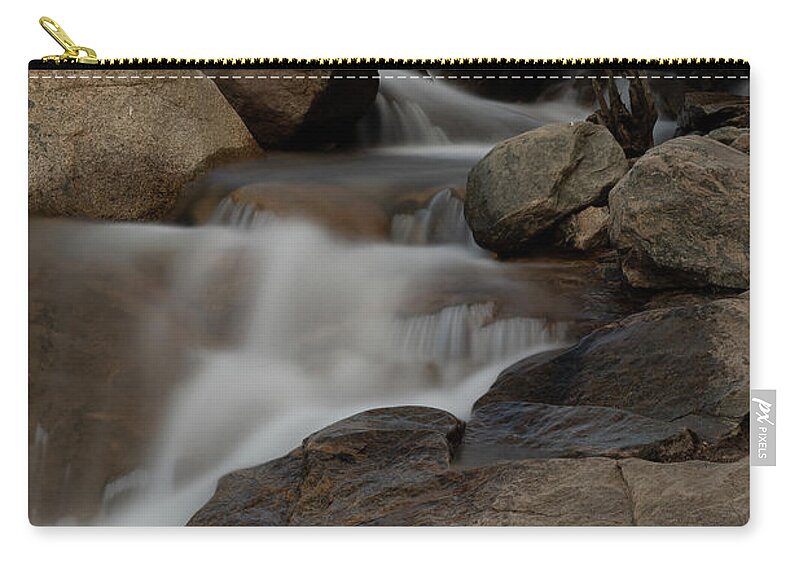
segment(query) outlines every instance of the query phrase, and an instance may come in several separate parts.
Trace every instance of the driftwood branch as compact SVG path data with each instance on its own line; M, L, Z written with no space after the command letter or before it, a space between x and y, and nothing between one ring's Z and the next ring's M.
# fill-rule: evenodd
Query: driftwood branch
M603 83L596 79L592 79L592 86L599 109L589 117L588 121L606 126L620 144L628 157L639 157L654 145L653 131L658 115L648 81L639 77L638 72L634 71L629 81L630 110L624 105L616 83L609 72L607 80Z

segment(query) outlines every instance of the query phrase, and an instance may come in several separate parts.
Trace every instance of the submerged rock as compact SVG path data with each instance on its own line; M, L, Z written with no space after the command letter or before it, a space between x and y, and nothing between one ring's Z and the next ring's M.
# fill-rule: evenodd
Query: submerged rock
M186 185L214 166L229 161L256 156L261 152L240 118L211 81L157 81L141 79L64 80L30 80L29 92L29 213L34 215L82 217L121 220L163 220L173 209ZM118 75L118 72L92 71L93 75Z
M711 286L742 289L749 288L749 156L711 139L692 135L671 140L647 152L609 194L609 206L611 218L610 235L611 243L620 252L624 275L632 286L646 288L695 287Z
M554 124L541 127L500 143L470 171L467 184L465 214L478 245L502 255L523 254L536 238L564 218L589 206L604 204L609 191L629 169L624 152L606 127L582 122L574 124Z
M685 468L630 459L621 461L596 457L576 459L530 459L459 470L451 464L453 453L462 436L463 425L448 413L430 408L402 407L373 410L345 419L307 438L302 446L285 457L222 477L213 498L191 518L188 525L456 525L590 525L681 524L720 525L744 524L747 519L748 470L746 466L693 462ZM647 492L647 481L640 476L649 470L668 493ZM688 505L670 505L675 500L687 501Z
M258 79L259 72L248 73L254 79L234 78L228 69L207 72L243 120L261 146L268 149L281 148L312 147L352 140L356 121L362 117L375 99L379 84L375 71L363 70L353 73L335 72L327 70L263 70L267 75L280 76L275 79ZM333 79L347 75L357 75L360 79Z
M651 310L636 314L591 333L568 350L547 352L524 359L503 371L491 389L475 403L476 413L489 404L502 402L548 404L554 406L599 406L618 409L671 424L675 430L688 427L708 445L714 446L737 429L748 413L749 367L749 299L737 297L719 300L707 304ZM520 425L525 426L525 417L521 416ZM627 416L616 420L633 421Z
M284 218L300 218L312 220L337 233L349 237L388 237L390 224L388 216L376 202L354 191L342 186L254 183L235 190L221 203L209 220L218 223L246 226L268 221L273 216Z
M678 118L679 127L685 132L699 131L705 133L727 126L749 128L749 96L744 96L718 92L691 92L685 94L683 110Z

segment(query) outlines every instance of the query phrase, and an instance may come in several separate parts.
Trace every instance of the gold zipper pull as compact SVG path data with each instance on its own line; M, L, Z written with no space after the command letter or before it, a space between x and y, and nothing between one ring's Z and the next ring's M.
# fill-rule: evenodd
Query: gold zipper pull
M96 52L93 49L76 45L58 23L48 17L41 17L38 22L47 32L64 50L63 55L56 55L46 56L41 59L44 61L51 61L72 63L93 64L99 64Z

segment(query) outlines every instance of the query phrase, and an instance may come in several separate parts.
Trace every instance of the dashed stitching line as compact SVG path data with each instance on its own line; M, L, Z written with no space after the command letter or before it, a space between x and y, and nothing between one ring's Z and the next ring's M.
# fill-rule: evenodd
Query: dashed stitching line
M276 80L296 80L300 79L309 80L365 80L369 79L392 80L413 80L417 79L430 80L552 80L589 80L610 78L617 79L631 79L636 76L616 75L609 76L603 75L492 75L456 75L434 76L398 75L385 75L381 76L369 75L332 75L328 76L320 75L169 75L121 75L117 76L105 75L29 75L29 79L156 79L165 80L190 79L257 80L269 79ZM703 79L724 80L749 79L748 75L705 75L701 76L665 75L639 75L643 79L659 80L664 79L692 80Z

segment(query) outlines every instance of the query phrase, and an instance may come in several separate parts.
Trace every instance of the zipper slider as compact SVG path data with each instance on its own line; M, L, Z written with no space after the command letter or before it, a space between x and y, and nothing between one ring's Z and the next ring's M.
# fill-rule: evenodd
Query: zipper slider
M64 50L63 55L56 55L46 56L41 59L44 61L53 61L60 63L99 64L96 52L93 49L76 45L67 34L60 25L50 18L45 16L39 19L39 23L47 32Z

